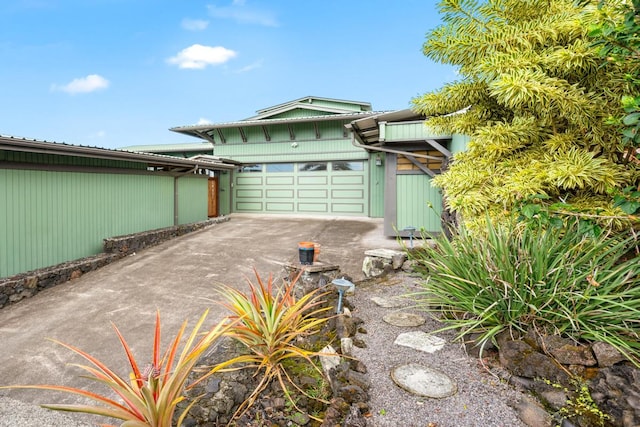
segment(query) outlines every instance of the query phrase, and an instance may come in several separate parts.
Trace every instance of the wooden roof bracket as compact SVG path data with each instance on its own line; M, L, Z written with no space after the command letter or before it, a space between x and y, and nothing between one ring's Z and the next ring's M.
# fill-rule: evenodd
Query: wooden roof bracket
M207 133L205 132L198 131L194 131L195 135L196 134L203 139L204 139L212 143L213 144L215 144L215 138Z
M220 139L220 140L222 143L226 143L226 140L222 131L220 128L216 128L216 130Z
M247 142L247 138L243 128L242 127L238 127L238 130L242 139L243 143L245 143Z
M413 156L408 154L403 154L404 158L405 157L410 161L419 169L424 173L430 176L430 177L434 177L436 176L436 172L426 167L421 163Z
M424 140L434 148L443 154L446 158L450 158L452 157L452 153L437 141L432 139L430 139Z
M272 141L268 130L266 126L261 126L263 132L266 140L268 142Z

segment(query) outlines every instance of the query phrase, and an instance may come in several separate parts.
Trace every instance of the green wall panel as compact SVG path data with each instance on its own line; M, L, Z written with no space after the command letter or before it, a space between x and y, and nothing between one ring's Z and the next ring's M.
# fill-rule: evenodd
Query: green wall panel
M441 226L440 217L442 202L442 198L439 190L431 186L431 180L427 175L421 174L414 174L410 175L398 175L396 184L397 200L397 214L395 228L401 230L410 225L429 232L441 232ZM430 202L433 208L428 207Z
M215 147L216 156L245 163L284 162L323 161L330 160L361 160L369 158L367 152L352 145L350 140L346 138L326 139L316 139L302 140L298 138L293 142L288 135L283 136L284 140L273 137L271 142L266 142L235 144L230 143L222 144L218 143ZM292 146L295 141L296 146Z
M426 126L425 125L423 120L418 122L412 122L390 123L382 124L383 129L381 131L386 142L419 140L430 139L442 139L440 138L450 139L450 135L446 134L438 134Z
M231 206L232 188L231 186L232 172L222 171L219 177L219 215L229 215L231 212Z
M197 176L183 176L177 179L178 197L178 224L187 224L207 220L208 216L208 207L207 203L203 203L203 201L207 202L208 194L208 184L207 177L203 175Z
M385 157L384 154L371 153L370 161L368 162L369 174L369 216L373 218L383 218L385 206L384 204L385 178L385 169L383 165L378 166L374 163L378 156L384 161Z
M100 253L105 238L171 226L174 224L174 178L167 175L139 174L115 174L8 169L0 169L0 278ZM203 177L188 177L178 178L178 224L207 220L207 180Z
M0 202L3 206L0 210L0 278L87 256L101 252L104 238L173 225L173 178L168 176L82 173L0 169Z
M470 137L466 135L456 134L455 133L452 137L451 148L451 152L454 153L454 154L458 152L465 151L467 147L468 142L470 141Z

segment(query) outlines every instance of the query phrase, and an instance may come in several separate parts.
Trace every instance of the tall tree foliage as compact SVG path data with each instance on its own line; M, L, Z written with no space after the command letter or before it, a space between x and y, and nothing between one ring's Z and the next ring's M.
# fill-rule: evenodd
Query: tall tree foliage
M427 125L437 130L465 134L471 137L467 151L456 155L448 171L433 181L445 191L449 208L461 214L464 221L472 228L483 222L487 215L500 219L523 199L542 194L550 201L604 216L616 213L609 191L636 183L639 175L622 142L621 123L606 120L613 115L622 116L621 96L631 90L624 77L632 66L623 61L607 61L589 36L589 26L599 21L598 1L542 0L442 0L439 5L444 24L428 33L423 48L424 54L431 59L458 67L460 79L413 100L414 109L428 116ZM614 17L617 9L604 5Z
M627 65L624 81L631 92L622 95L621 104L626 114L622 117L611 117L611 121L620 120L623 125L623 143L627 146L628 158L637 157L637 150L640 146L640 0L616 2L611 6L611 1L600 0L600 17L599 22L591 26L590 36L595 39L595 43L600 49L600 55L606 58L607 62L614 62Z

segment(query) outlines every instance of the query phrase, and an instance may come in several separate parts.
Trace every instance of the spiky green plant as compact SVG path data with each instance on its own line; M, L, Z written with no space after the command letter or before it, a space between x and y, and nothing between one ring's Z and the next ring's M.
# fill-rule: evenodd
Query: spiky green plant
M95 357L77 347L55 340L51 340L85 359L90 365L73 364L90 374L87 378L105 386L117 395L121 401L90 391L77 388L57 385L26 385L1 387L60 391L77 395L90 399L100 405L83 405L45 404L43 407L55 410L98 415L123 421L121 426L134 427L171 427L177 404L185 399L184 392L206 377L221 369L223 365L217 366L206 372L194 383L187 385L187 380L201 355L234 324L221 322L200 334L208 312L207 310L200 318L187 338L179 352L180 344L183 339L187 325L186 320L162 356L160 348L161 333L160 314L156 312L152 357L151 363L142 369L133 354L129 345L115 324L113 326L126 355L131 371L128 379L121 378L117 373ZM194 401L180 416L177 425L181 423ZM104 423L102 427L116 427Z
M435 247L424 246L421 250L409 253L417 262L417 268L424 276L422 290L414 295L420 305L430 312L442 313L441 320L446 325L443 329L456 329L460 340L472 334L480 334L478 341L482 347L504 331L509 331L516 336L525 334L528 330L571 337L576 340L601 341L611 344L636 365L640 365L640 267L637 259L625 260L631 246L637 243L633 237L623 240L612 239L606 235L591 238L571 227L565 228L549 227L543 230L517 225L493 225L489 220L487 235L473 236L464 227L452 240L438 239Z
M294 289L297 279L278 287L274 286L273 275L264 281L256 271L256 284L248 280L249 292L245 293L229 286L223 286L220 291L222 298L221 304L233 313L229 318L232 323L224 334L240 342L249 350L249 354L237 357L236 362L245 363L254 368L262 375L260 382L250 396L238 409L236 415L251 405L260 392L275 379L291 404L295 405L287 386L289 384L308 397L314 398L298 387L287 372L285 362L295 358L307 362L322 376L323 374L313 362L312 357L321 353L300 347L300 340L315 333L328 318L324 313L332 308L324 304L324 294L322 289L317 289L299 298L294 297Z

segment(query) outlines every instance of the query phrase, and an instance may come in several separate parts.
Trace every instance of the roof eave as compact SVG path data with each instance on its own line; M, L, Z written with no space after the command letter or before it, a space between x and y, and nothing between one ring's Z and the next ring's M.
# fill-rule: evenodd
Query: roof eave
M175 127L170 129L172 131L187 134L194 136L198 132L211 131L216 129L246 127L272 125L298 123L306 123L318 121L341 121L352 120L378 114L381 112L355 112L353 113L331 114L327 115L274 119L249 120L212 124L195 125Z
M199 162L187 159L148 153L138 153L128 151L76 145L43 141L32 139L20 138L0 135L0 150L17 151L33 153L80 157L110 160L116 160L147 163L151 166L170 167L185 167L209 169L219 168L224 169L234 168L236 165L227 165L223 163L204 162Z

